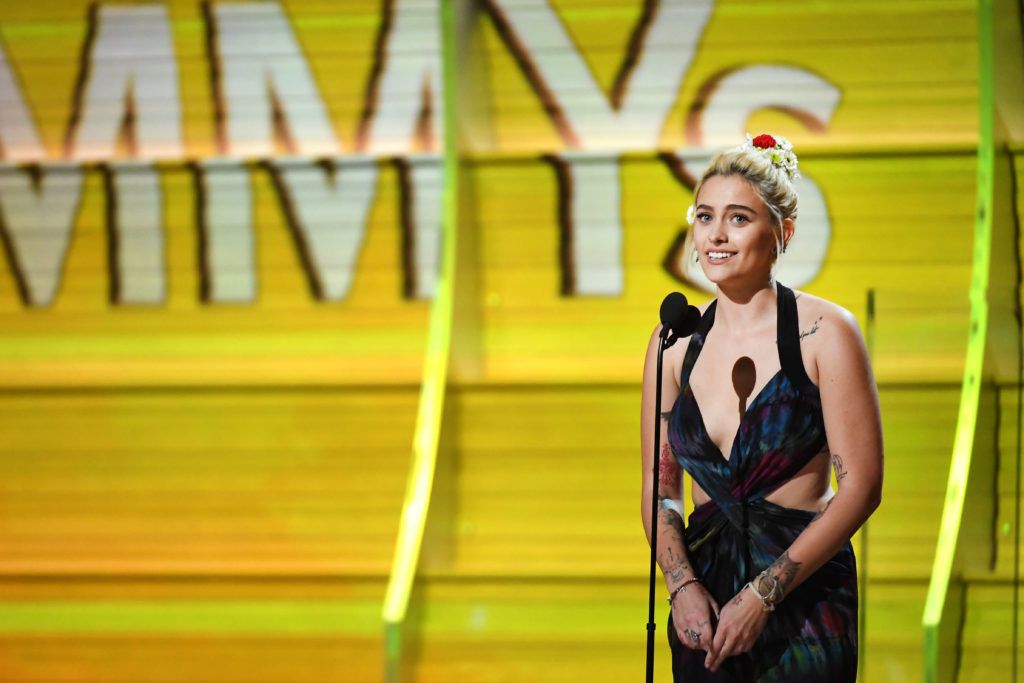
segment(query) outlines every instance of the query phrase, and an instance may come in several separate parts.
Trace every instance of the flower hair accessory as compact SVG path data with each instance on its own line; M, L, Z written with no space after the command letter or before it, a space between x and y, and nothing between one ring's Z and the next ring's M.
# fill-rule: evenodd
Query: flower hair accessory
M800 177L797 167L797 156L792 151L792 145L785 137L763 134L753 137L747 132L745 142L733 149L736 151L744 151L749 150L768 158L774 166L785 171L790 181Z
M693 225L696 217L696 210L695 205L691 204L688 208L686 216L687 223L690 225Z

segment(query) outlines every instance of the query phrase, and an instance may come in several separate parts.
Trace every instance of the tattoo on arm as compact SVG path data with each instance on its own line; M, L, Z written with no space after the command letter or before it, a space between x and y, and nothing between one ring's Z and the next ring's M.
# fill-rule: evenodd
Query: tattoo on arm
M787 551L773 563L769 569L769 573L777 579L785 594L788 592L788 588L799 569L802 563L791 560Z
M671 567L667 570L663 570L670 582L674 583L678 583L685 580L692 572L688 563L683 562L679 564Z
M684 528L682 518L673 510L663 509L659 514L659 523L663 526L658 534L665 533L659 538L664 538L666 545L665 550L658 555L659 563L666 577L673 583L681 582L693 574L691 566L686 559L683 548L684 540ZM673 547L677 542L680 550L676 551Z
M672 412L671 410L667 410L662 412L661 413L661 419L668 423L669 420Z
M847 475L847 471L844 466L842 459L838 453L832 453L832 459L836 477L837 483L841 483L842 479Z
M674 510L666 509L662 509L659 514L659 520L665 523L681 542L684 537L685 531L682 518Z
M666 492L671 497L678 496L680 488L679 466L668 444L663 444L659 464L659 488Z

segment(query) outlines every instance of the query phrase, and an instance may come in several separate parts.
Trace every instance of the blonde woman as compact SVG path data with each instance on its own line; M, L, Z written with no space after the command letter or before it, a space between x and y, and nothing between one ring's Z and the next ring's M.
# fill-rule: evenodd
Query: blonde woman
M883 443L877 390L857 320L846 309L821 298L791 289L774 279L774 266L795 234L797 158L785 138L764 134L717 155L699 181L689 215L696 258L719 295L701 308L701 319L694 333L665 352L662 403L671 407L658 418L661 438L657 561L665 577L671 606L668 631L675 681L852 682L856 679L858 641L856 564L850 538L880 504L883 473ZM642 407L643 521L650 542L656 359L660 326L651 335L644 371ZM691 474L695 508L685 524L681 514L680 467ZM832 490L829 470L835 470L838 490Z

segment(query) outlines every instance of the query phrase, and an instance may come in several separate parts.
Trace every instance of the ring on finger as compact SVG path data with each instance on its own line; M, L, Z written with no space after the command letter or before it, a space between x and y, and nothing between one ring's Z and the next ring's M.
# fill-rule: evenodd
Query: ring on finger
M690 640L695 643L700 642L701 634L689 628L684 628L684 635Z

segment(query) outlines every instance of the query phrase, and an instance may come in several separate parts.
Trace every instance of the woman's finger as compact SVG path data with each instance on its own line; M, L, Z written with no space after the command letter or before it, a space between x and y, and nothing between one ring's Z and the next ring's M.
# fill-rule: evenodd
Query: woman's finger
M700 627L695 624L688 623L680 630L677 629L677 635L682 643L689 649L697 650L699 649L703 650L707 643L707 636Z
M708 664L709 668L715 667L727 656L726 652L732 652L734 636L724 630L717 630L713 639L715 658L710 658Z
M712 672L716 671L723 660L732 654L733 642L726 640L712 658L710 652L705 662L705 666Z
M714 635L709 618L700 623L700 629L702 649L712 654L715 654Z

